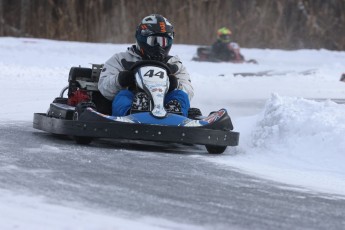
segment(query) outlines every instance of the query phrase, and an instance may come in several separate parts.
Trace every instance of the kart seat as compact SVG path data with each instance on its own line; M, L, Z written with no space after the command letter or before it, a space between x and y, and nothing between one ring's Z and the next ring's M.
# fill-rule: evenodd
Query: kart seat
M103 64L93 64L91 68L77 67L73 67L70 69L68 82L70 83L72 82L76 82L78 83L80 88L82 88L86 90L89 90L98 91L97 86L96 88L98 82L101 71L103 67Z

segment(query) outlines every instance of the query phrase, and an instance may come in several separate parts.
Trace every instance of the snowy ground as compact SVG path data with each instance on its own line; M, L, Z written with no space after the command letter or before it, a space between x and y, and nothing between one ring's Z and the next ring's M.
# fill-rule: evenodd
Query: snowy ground
M284 183L311 191L318 191L345 196L345 153L345 105L335 103L329 100L319 102L310 99L320 99L345 98L345 83L338 80L345 69L345 52L322 50L303 50L293 51L250 49L241 49L247 59L255 59L261 64L239 64L195 62L191 61L197 46L175 45L170 53L180 56L190 73L195 90L195 96L191 105L201 108L204 113L221 108L226 108L232 117L235 129L241 133L239 146L235 148L228 148L224 155L215 157L195 156L215 163L215 167L231 166L246 173ZM128 45L98 44L29 39L0 38L0 82L1 88L0 95L2 106L0 113L0 124L9 124L16 121L31 121L34 112L44 112L52 99L58 95L67 82L68 71L71 66L80 66L88 67L92 63L102 63L114 53L124 51ZM54 211L60 215L48 219L58 218L56 227L50 229L69 229L69 225L63 225L64 221L81 223L85 219L92 220L84 225L78 225L83 229L97 229L97 221L111 222L114 229L121 224L122 229L135 229L135 222L88 213L44 203L42 199L19 196L3 190L0 197L0 204L8 208L0 210L0 216L7 216L9 221L0 221L0 229L40 229L35 218L41 214ZM264 77L249 77L233 76L239 72L255 72L273 69L277 74ZM142 220L141 229L175 228L174 224L161 222L161 226L154 226L150 220ZM11 217L17 216L18 210L35 212L30 216L23 216L22 222L11 222ZM305 70L314 70L314 74L306 75L298 73ZM180 230L189 226L178 226ZM286 71L290 73L283 75L279 74Z

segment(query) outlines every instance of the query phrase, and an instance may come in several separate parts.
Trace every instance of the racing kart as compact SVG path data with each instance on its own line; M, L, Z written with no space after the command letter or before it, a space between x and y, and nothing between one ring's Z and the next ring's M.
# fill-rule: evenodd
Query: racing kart
M169 67L161 62L151 61L136 62L131 68L135 73L136 87L136 93L145 93L149 101L149 111L142 111L132 108L127 116L111 116L111 102L102 96L98 89L97 84L103 65L92 65L92 68L72 67L69 74L68 85L62 89L60 96L54 99L46 113L34 113L33 127L49 133L73 137L78 144L88 144L98 138L107 138L150 141L204 145L209 153L218 154L223 153L228 146L237 146L239 142L239 133L233 131L233 126L230 117L225 109L212 112L207 116L203 116L198 108L190 108L187 117L177 113L167 112L163 102L169 87L169 75L171 71ZM67 90L67 97L64 96Z
M212 52L212 47L210 46L202 46L197 48L197 52L195 56L191 59L195 61L206 62L219 62L240 63L251 63L258 64L257 60L252 59L248 60L245 60L244 56L240 53L240 48L238 44L234 42L230 42L227 46L232 58L230 60L226 61L220 59L215 56Z

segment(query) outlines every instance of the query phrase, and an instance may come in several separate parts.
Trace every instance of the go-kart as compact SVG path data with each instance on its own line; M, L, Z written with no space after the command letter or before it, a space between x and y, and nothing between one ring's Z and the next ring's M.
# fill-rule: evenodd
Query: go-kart
M173 113L168 113L164 106L164 99L169 87L169 80L170 68L161 62L151 61L141 61L136 63L130 68L135 71L136 91L147 95L149 99L149 111L131 110L127 116L111 116L111 102L102 96L98 89L97 85L102 65L93 65L92 68L72 67L69 74L68 85L61 91L60 96L54 99L46 113L34 113L33 127L53 134L72 136L80 144L88 144L98 138L108 138L178 143L204 145L209 153L219 154L224 152L227 146L237 146L239 142L239 133L233 131L233 126L230 117L225 109L212 112L207 116L203 116L198 108L189 108L188 117ZM67 90L67 97L64 96Z
M202 46L197 48L197 50L196 55L191 59L195 61L206 62L219 62L240 63L251 63L258 64L258 62L257 61L253 59L245 60L244 56L241 54L239 45L234 42L232 42L227 45L228 53L229 51L229 56L228 60L223 60L218 58L212 51L212 47L210 46Z

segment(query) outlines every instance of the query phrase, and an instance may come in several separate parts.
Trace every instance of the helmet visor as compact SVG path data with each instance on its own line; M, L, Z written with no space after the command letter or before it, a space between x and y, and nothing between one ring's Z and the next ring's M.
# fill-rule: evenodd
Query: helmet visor
M231 38L230 34L223 34L218 37L223 41L230 41L231 39Z
M158 45L162 47L163 48L165 48L172 45L173 41L174 40L170 37L163 36L159 35L152 35L147 37L146 38L146 43L150 46L154 46Z

